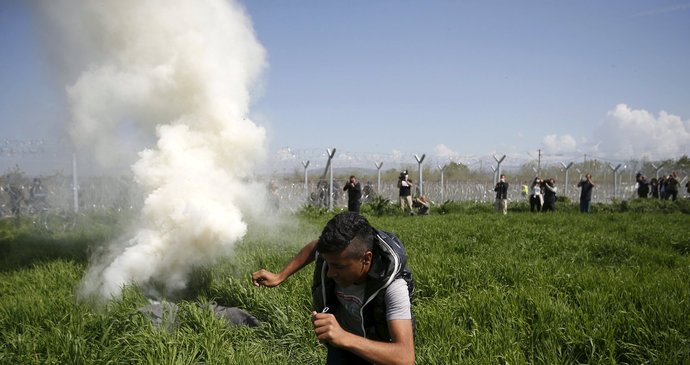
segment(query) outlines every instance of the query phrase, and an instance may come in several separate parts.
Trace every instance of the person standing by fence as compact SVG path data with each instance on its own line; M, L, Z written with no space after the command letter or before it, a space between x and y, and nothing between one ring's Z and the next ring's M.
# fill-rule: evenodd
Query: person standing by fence
M410 180L406 169L400 175L398 181L399 195L400 207L404 214L406 207L409 207L410 215L414 215L414 212L412 204L411 187L412 189L412 180Z
M546 180L544 184L544 204L542 208L542 212L550 211L555 212L556 208L556 198L557 188L555 184L555 178L551 178Z
M667 180L667 190L666 188L667 198L665 199L671 198L672 201L676 201L678 193L678 188L680 184L677 175L676 171L673 171Z
M541 188L542 184L542 181L538 175L534 180L531 186L530 199L529 198L530 204L530 211L532 212L536 211L537 212L541 211L543 203L543 197Z
M496 185L494 189L496 193L496 197L495 201L496 211L503 214L507 214L507 195L509 184L506 180L506 176L502 174L499 181Z
M347 184L345 185L343 190L348 192L348 211L353 212L359 213L361 205L362 191L361 185L354 175L351 175Z
M659 194L659 186L657 178L652 178L650 181L650 186L651 194L652 198L657 199L659 199L660 195Z
M591 174L587 174L585 177L578 182L577 187L581 188L580 201L580 213L590 213L591 207L592 190L596 185L592 182L592 178Z

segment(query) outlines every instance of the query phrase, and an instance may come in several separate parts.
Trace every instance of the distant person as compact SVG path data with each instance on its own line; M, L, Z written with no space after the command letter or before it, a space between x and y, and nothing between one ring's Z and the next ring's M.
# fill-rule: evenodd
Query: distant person
M636 176L638 198L647 198L649 195L650 185L647 181L645 176L638 172Z
M580 201L580 213L590 213L591 209L592 190L596 185L592 182L592 178L591 174L585 174L587 175L578 182L577 187L581 188Z
M349 180L344 186L343 190L348 192L348 211L353 212L359 213L361 205L362 194L362 190L361 185L353 174L349 179Z
M650 181L650 186L651 196L656 199L658 199L660 198L659 191L659 186L657 178L652 178Z
M23 199L24 201L24 196L22 188L14 184L10 184L8 191L9 196L10 200L10 208L11 212L15 217L19 217L21 210L21 206Z
M423 215L427 215L429 214L430 204L426 196L422 195L413 200L413 205L416 209L417 207L417 214Z
M325 344L328 350L326 364L354 364L391 363L414 364L414 343L411 301L414 285L411 272L407 266L405 249L399 239L393 235L373 228L365 218L354 212L344 212L338 214L327 223L318 239L308 243L290 260L278 274L262 269L252 274L253 285L272 287L278 286L297 271L316 259L312 281L312 320L313 330L318 340Z
M35 214L47 209L47 195L43 186L40 178L34 178L31 186L29 190L28 209L30 214Z
M547 211L556 212L556 204L557 188L555 184L556 183L554 178L549 178L551 179L546 180L544 184L544 204L542 208L542 212L549 212Z
M367 181L362 190L362 195L363 193L362 200L364 202L369 202L374 196L374 190L372 185L371 182Z
M507 207L508 201L507 196L509 185L506 181L506 177L502 174L494 189L496 193L495 201L495 205L496 211L503 214L507 214Z
M541 188L542 186L542 181L540 177L536 176L531 185L530 190L530 212L540 212L543 205L543 193Z
M41 180L40 178L34 178L32 184L30 188L30 198L32 201L37 200L44 200L46 197L46 193Z
M523 184L521 187L521 194L523 198L527 198L527 197L529 193L529 186L527 184Z
M674 170L668 178L666 184L666 194L667 198L665 199L671 198L672 201L675 201L677 198L680 183L677 177L677 174Z
M406 210L406 208L409 208L410 214L414 215L412 203L411 189L413 184L412 180L410 180L407 170L403 170L399 176L398 182L399 194L399 200L401 209L404 213Z
M330 187L328 182L324 179L320 179L317 184L317 192L316 201L318 206L325 207L329 207L329 199Z
M659 179L658 181L659 189L659 195L660 199L665 200L669 199L668 198L667 191L667 181L668 177L662 175Z

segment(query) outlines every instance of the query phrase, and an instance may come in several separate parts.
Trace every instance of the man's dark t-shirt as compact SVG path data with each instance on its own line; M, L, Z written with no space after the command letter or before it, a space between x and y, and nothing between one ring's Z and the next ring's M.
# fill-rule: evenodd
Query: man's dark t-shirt
M360 205L361 201L362 191L361 185L358 181L353 187L351 183L347 183L344 189L348 192L348 211L359 212Z
M581 191L580 199L583 200L591 200L593 186L595 186L589 181L584 181L579 184L582 190Z

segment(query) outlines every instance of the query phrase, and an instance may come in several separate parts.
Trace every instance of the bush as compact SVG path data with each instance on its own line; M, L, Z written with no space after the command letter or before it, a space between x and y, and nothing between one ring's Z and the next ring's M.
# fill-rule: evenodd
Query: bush
M443 215L453 213L462 213L464 210L462 204L451 200L446 200L445 202L437 206L432 207L431 210L434 213Z
M567 204L571 204L572 202L570 198L566 196L560 195L559 194L556 198L556 202L559 203Z
M618 203L615 199L611 207L618 207L620 212L649 213L659 212L666 213L683 213L687 214L690 213L690 200L684 199L679 199L675 201L654 199L652 198L636 198L629 200L623 200Z
M305 204L295 213L300 217L309 219L310 218L319 218L329 213L327 208L314 205L310 204Z
M384 198L381 196L375 196L369 203L363 204L361 210L362 214L370 214L376 216L391 215L400 214L400 210L398 206L394 204L388 199Z

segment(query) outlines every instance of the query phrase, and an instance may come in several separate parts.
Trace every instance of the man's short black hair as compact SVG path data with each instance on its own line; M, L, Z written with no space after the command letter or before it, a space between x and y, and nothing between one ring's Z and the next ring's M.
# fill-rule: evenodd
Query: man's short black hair
M338 214L329 221L324 228L318 241L316 249L320 253L336 253L348 248L351 244L354 250L350 253L354 255L362 255L373 248L374 230L365 217L355 212L343 212Z

